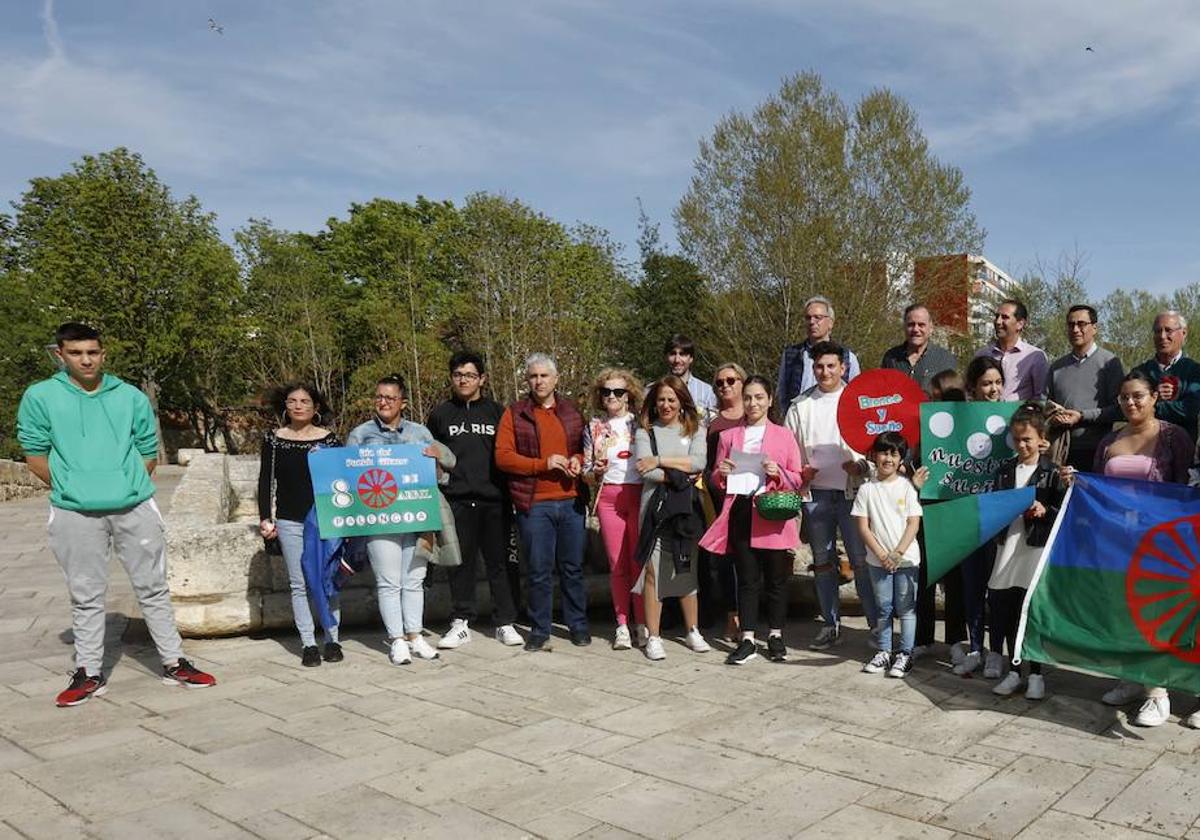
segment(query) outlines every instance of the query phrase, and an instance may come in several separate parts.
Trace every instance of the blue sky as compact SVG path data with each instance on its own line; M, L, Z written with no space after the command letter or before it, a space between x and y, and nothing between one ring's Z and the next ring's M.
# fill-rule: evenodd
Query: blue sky
M824 2L669 0L594 2L590 0L355 0L257 3L196 0L117 2L19 0L7 6L0 51L0 201L16 200L30 177L62 173L78 156L124 144L140 152L177 194L195 193L228 232L257 216L291 229L315 230L354 202L378 196L461 199L475 190L503 191L567 223L582 221L605 227L634 256L638 197L671 239L671 211L687 187L698 143L729 110L749 111L791 73L814 69L850 103L875 86L889 87L914 104L936 155L963 168L988 239L983 253L1013 274L1076 250L1085 255L1089 289L1097 298L1117 287L1165 291L1200 279L1195 191L1200 129L1200 5L1186 0L1138 3L843 0Z

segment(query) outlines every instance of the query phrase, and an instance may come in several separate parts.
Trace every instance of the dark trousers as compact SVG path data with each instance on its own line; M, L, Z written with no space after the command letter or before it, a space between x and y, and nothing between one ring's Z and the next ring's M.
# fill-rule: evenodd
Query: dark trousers
M738 591L737 598L741 631L756 632L760 605L760 588L765 589L769 629L782 629L786 621L787 609L787 585L792 569L792 558L790 552L783 550L756 549L751 547L751 499L747 495L735 498L729 521L728 541L736 570Z
M918 571L918 588L915 609L917 622L916 627L915 646L929 646L934 642L936 618L936 609L935 588L927 586L927 563L923 523L918 532L917 540L921 556L921 561Z
M517 512L517 522L528 565L531 639L545 639L551 636L553 590L552 573L557 568L562 599L564 622L572 632L585 632L589 629L586 612L587 603L582 564L585 541L585 522L580 499L535 502L527 513Z
M497 501L450 500L450 506L455 518L456 530L462 555L462 564L448 569L452 601L451 618L473 622L477 617L476 586L479 554L483 555L493 606L492 622L496 626L511 624L516 620L515 591L520 591L516 565L508 563L508 539L511 526L510 505Z
M962 570L957 566L952 569L939 581L943 589L944 601L944 640L946 644L951 645L967 640L966 622Z
M961 565L964 609L970 646L970 651L982 652L984 648L984 633L986 625L986 617L987 583L991 575L995 558L995 547L990 543L968 555Z
M1002 589L988 589L987 595L990 620L989 634L991 651L1002 655L1006 644L1011 662L1016 653L1015 646L1021 610L1028 589L1018 587ZM1040 664L1030 662L1030 673L1041 674Z

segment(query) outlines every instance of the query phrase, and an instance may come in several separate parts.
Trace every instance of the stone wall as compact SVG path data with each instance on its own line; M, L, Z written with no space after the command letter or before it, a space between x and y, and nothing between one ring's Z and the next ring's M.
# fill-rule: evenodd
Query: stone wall
M33 497L47 493L49 488L38 478L32 474L24 463L0 458L0 502Z

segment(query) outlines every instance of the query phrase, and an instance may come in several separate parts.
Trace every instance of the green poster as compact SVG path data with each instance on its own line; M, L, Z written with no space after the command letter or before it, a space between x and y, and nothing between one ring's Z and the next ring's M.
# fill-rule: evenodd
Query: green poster
M922 463L929 469L930 477L921 490L921 499L950 499L991 491L994 474L1002 462L1014 455L1008 428L1010 418L1021 404L1015 401L1002 402L943 402L925 403L920 406Z
M357 447L319 448L308 455L320 535L324 538L441 530L440 501L435 468L433 459L423 455L421 445L368 445Z

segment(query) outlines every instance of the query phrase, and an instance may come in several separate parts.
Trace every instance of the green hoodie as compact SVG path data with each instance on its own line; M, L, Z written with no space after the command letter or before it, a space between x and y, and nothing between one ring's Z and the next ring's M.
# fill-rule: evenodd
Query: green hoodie
M51 505L68 510L96 512L123 510L134 506L154 495L154 486L143 462L157 456L156 422L148 399L140 390L114 376L105 374L98 389L88 393L72 382L66 372L60 372L27 388L18 411L18 439L26 455L48 456L52 482Z

